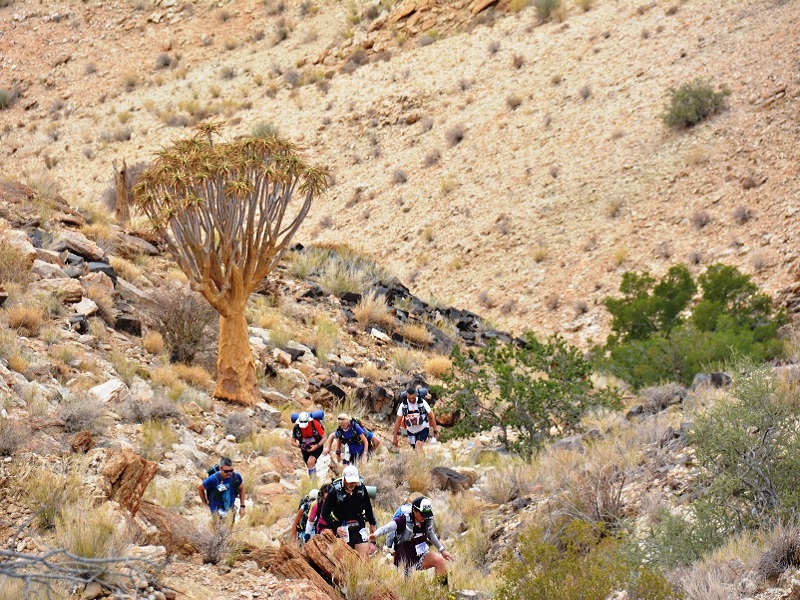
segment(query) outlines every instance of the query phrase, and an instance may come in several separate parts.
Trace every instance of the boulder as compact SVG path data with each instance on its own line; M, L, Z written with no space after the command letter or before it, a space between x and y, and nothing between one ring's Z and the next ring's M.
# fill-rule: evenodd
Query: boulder
M68 437L67 442L70 446L73 452L81 452L85 454L95 446L91 431L80 431Z
M455 493L467 490L471 487L474 482L470 482L470 478L468 476L448 467L443 467L434 467L430 472L434 483L440 489L450 491Z
M116 250L119 255L125 258L132 259L142 255L148 255L152 256L160 254L158 248L149 242L139 237L123 233L119 233L115 236L116 240Z
M66 249L82 257L88 261L100 261L104 260L106 256L104 251L94 242L81 233L76 231L61 231L50 245L50 249L60 252Z
M130 397L130 392L125 383L118 379L112 379L104 383L93 387L89 389L89 394L93 396L104 404L126 400Z
M200 530L191 522L177 514L150 502L144 500L141 504L137 519L145 524L144 533L147 537L149 543L165 547L168 553L177 555L186 556L200 552L209 539L209 534Z
M84 291L79 281L72 279L66 279L61 278L57 279L46 279L35 282L31 284L29 289L33 292L56 296L60 298L64 304L73 304L79 302L83 297Z

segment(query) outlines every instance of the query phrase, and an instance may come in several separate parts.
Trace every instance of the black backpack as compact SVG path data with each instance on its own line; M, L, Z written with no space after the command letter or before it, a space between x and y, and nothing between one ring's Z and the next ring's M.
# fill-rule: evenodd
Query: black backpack
M306 496L301 499L297 510L303 510L303 514L299 523L297 527L297 532L301 533L305 532L306 526L311 508L313 505L314 501L307 496Z
M417 393L419 412L421 422L428 422L428 412L425 408L424 404L428 391L426 388L419 388ZM403 409L403 416L408 415L410 409L407 393L402 391L401 396L401 400Z

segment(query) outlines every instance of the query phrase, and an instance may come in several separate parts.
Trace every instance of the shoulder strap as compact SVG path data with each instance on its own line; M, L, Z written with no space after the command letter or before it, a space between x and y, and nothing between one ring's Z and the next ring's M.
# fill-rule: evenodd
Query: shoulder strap
M324 428L322 428L321 424L315 419L313 420L314 428L320 437L320 439L324 438Z

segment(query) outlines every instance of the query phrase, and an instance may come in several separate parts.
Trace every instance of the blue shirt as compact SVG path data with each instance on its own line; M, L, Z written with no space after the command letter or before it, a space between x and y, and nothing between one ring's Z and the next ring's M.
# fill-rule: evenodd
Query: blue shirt
M216 472L204 480L202 484L206 490L211 512L216 512L219 510L227 511L233 506L243 480L240 474L235 472L225 479L221 473ZM220 484L224 484L227 489L223 491L219 490Z

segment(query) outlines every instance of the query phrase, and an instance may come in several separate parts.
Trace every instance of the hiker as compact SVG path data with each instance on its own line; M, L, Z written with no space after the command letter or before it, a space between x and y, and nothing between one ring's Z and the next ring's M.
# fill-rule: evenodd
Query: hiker
M410 445L418 451L423 451L425 442L428 441L431 430L434 438L438 436L438 427L433 413L427 401L421 395L422 390L418 390L412 383L405 392L405 397L401 396L401 401L398 406L393 435L393 446L398 447L398 433L401 425L405 425Z
M360 420L354 417L350 416L350 421L354 423L362 428L367 439L367 451L369 456L381 446L381 442L377 435L367 428L364 425ZM333 431L328 437L325 443L323 451L323 455L329 455L336 439L336 431ZM334 466L334 471L339 472L340 468L337 461L341 455L340 451L333 454L334 461L332 464L338 466ZM347 416L344 412L343 416Z
M347 445L348 451L342 461L345 465L354 463L362 458L365 451L369 445L365 431L360 424L356 423L350 416L345 413L341 413L338 417L338 427L334 433L335 439L333 443L337 446L335 453L337 457L341 455L342 451L343 442Z
M303 461L307 468L309 477L312 478L316 477L316 463L323 451L325 435L324 428L318 420L313 418L306 412L301 412L298 417L292 432L292 444L300 448Z
M309 513L304 534L304 540L307 541L314 535L320 534L326 529L331 529L322 516L322 508L329 493L332 488L332 484L324 484L319 489L317 501L313 505Z
M433 523L433 512L430 500L425 497L418 497L407 507L401 507L400 514L387 524L374 531L369 537L370 542L386 534L394 533L394 564L399 567L403 565L405 576L413 570L424 570L432 568L435 570L435 578L443 587L448 587L446 560L452 561L453 557L444 547L436 535ZM429 551L429 544L434 545L440 553L437 554Z
M322 508L322 517L331 529L364 559L368 558L370 546L366 524L368 523L370 532L375 532L376 522L369 495L356 467L348 464L343 471L343 477L334 481L333 486Z
M311 508L315 505L318 499L318 489L311 489L307 495L302 498L299 504L298 509L292 524L292 528L295 532L295 542L299 548L304 541L304 535Z
M245 511L245 494L242 476L234 471L231 459L227 457L223 457L217 466L211 469L209 475L197 488L202 503L210 508L211 513L223 518L232 513L234 520L236 511L235 500L239 497L239 510L243 515Z

